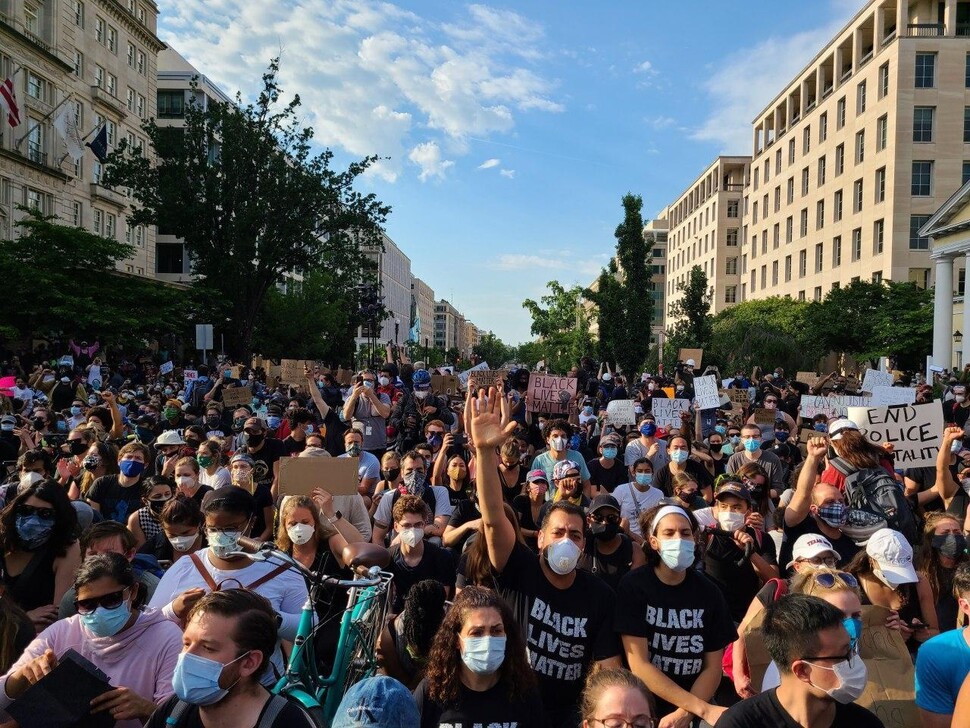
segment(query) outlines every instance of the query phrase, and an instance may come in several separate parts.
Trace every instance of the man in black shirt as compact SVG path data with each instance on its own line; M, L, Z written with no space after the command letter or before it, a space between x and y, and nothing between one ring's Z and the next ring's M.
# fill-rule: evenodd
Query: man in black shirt
M394 527L397 536L390 549L391 559L389 570L393 575L394 598L392 612L398 614L403 611L405 599L411 587L422 580L431 579L438 581L445 586L449 598L453 593L456 580L456 567L449 551L425 540L424 527L431 519L430 509L421 497L406 494L399 497L393 508Z
M779 687L742 701L729 708L717 722L718 728L761 728L768 726L815 728L882 728L883 724L875 715L853 702L862 694L867 682L866 666L851 644L849 633L843 625L845 615L841 610L817 597L792 593L766 607L762 628L765 647L779 669L781 680Z
M587 467L590 473L591 489L585 494L591 498L604 492L612 493L618 485L628 482L628 471L618 456L621 439L615 432L601 438L597 449L601 457L592 459L587 462Z

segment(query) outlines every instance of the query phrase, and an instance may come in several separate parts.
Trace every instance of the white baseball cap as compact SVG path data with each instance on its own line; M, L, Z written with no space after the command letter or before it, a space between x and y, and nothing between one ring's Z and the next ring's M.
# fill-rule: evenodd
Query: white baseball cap
M793 546L792 553L792 560L787 564L786 569L790 569L797 561L812 559L827 554L832 555L837 561L841 560L841 556L834 548L829 540L821 534L813 533L808 533L798 537Z
M686 360L685 364L691 367L696 367L696 364L694 359L690 358Z
M829 425L829 432L830 436L833 441L841 439L843 432L849 430L860 430L857 424L851 420L845 418L841 418L836 420Z
M886 582L896 586L907 583L918 583L918 577L913 565L913 552L912 547L901 533L889 528L883 528L876 531L869 539L866 545L866 553L876 564Z

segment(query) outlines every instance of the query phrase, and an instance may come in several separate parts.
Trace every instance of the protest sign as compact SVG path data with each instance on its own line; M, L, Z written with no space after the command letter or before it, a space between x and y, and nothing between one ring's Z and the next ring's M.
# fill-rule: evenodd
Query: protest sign
M654 416L658 427L679 427L682 425L681 412L688 411L690 403L687 399L661 399L653 398L651 404L651 412Z
M886 406L915 403L916 392L915 388L907 387L881 386L875 386L872 393L871 406Z
M457 376L448 374L447 375L435 374L431 374L431 387L434 392L438 394L450 397L457 396L458 392L459 380Z
M312 369L314 362L307 360L302 360L282 359L280 366L280 381L285 384L291 384L298 385L304 383L306 379L304 372L304 366L305 364Z
M862 391L873 393L874 387L879 386L892 387L894 380L892 373L879 371L874 369L867 369L865 373L862 385Z
M235 408L244 405L249 405L252 401L252 394L251 387L224 387L222 390L222 400L225 408Z
M232 366L230 374L231 378L236 379L242 379L244 367L238 364Z
M577 392L577 378L571 377L533 373L530 377L528 395L529 411L548 414L568 414L570 402Z
M860 655L867 667L868 679L864 692L854 703L873 712L882 722L886 728L904 728L920 725L920 720L915 702L914 686L915 682L914 664L899 630L888 629L885 625L890 610L876 606L864 606L862 612L863 626L859 640Z
M508 370L501 369L497 370L483 369L470 372L466 380L465 386L476 391L482 388L496 387L500 391L504 391L504 385Z
M197 370L185 369L183 372L183 378L186 383L190 381L194 381L198 379L198 374Z
M748 389L733 388L726 390L726 392L732 405L743 408L750 404Z
M352 370L346 369L339 367L335 376L336 380L338 384L345 387L351 385L354 373Z
M825 414L827 418L848 417L847 411L849 407L867 407L873 405L870 397L864 397L844 395L829 397L803 395L800 400L800 416L804 419L810 419L819 414Z
M938 400L930 403L884 407L848 407L848 418L856 423L869 441L878 446L888 443L892 443L896 466L902 468L934 466L942 443L943 421L942 409Z
M633 400L613 400L607 404L607 415L609 423L615 426L630 425L636 424L636 414Z
M796 382L801 382L806 384L810 387L816 386L819 378L814 372L799 371L796 375Z
M720 403L720 398L718 391L716 377L713 375L708 375L694 378L694 389L697 402L697 407L703 410L708 409L717 408Z
M168 361L160 365L159 369L159 373L163 375L170 373L174 370L174 365L172 361Z
M686 364L687 360L690 359L694 361L694 365L693 368L699 370L702 365L703 349L696 349L680 348L678 354L678 360Z
M281 367L268 361L264 366L268 383L275 383L281 372Z
M359 481L359 458L355 457L338 458L330 457L285 457L280 459L279 489L280 495L310 495L315 488L322 488L332 495L356 495Z
M264 366L264 360L261 355L257 355L252 357L251 362L251 368L256 369Z
M488 370L488 362L482 362L462 372L457 375L462 388L467 388L471 373L481 371Z

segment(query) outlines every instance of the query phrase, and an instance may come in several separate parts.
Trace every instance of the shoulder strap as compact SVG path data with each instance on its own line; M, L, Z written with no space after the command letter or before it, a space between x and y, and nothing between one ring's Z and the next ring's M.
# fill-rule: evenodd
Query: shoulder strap
M856 472L856 469L851 466L848 462L841 458L837 457L830 460L829 463L844 476L848 476Z
M172 709L170 715L166 718L165 723L166 726L178 726L186 712L193 706L181 700L178 700Z
M281 695L273 695L268 702L258 723L256 728L272 728L276 719L285 707L287 703L287 699Z
M210 574L205 568L196 551L190 554L192 562L199 573L207 584L211 591L217 591L219 590L218 586Z
M640 505L636 496L636 492L631 482L628 481L627 484L631 497L637 520L639 520L641 513L641 509Z
M778 600L787 593L787 583L784 579L778 578L774 578L769 581L775 582L775 589L773 597L773 602Z
M253 582L244 587L249 590L254 590L258 587L286 571L290 568L287 564L282 564Z

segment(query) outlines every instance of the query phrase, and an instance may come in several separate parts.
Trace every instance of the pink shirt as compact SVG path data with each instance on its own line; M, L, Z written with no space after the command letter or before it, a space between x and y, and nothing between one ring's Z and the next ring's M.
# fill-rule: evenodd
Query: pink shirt
M150 699L159 704L174 694L171 682L178 656L182 648L182 632L177 625L167 619L157 610L145 609L131 627L115 636L102 638L93 637L82 625L77 615L56 622L44 630L33 640L7 673L0 678L0 708L5 708L13 702L6 694L5 687L7 676L49 648L59 657L72 648L95 665L107 675L112 686L129 688L142 697ZM136 720L117 721L117 728L143 728L143 722Z

